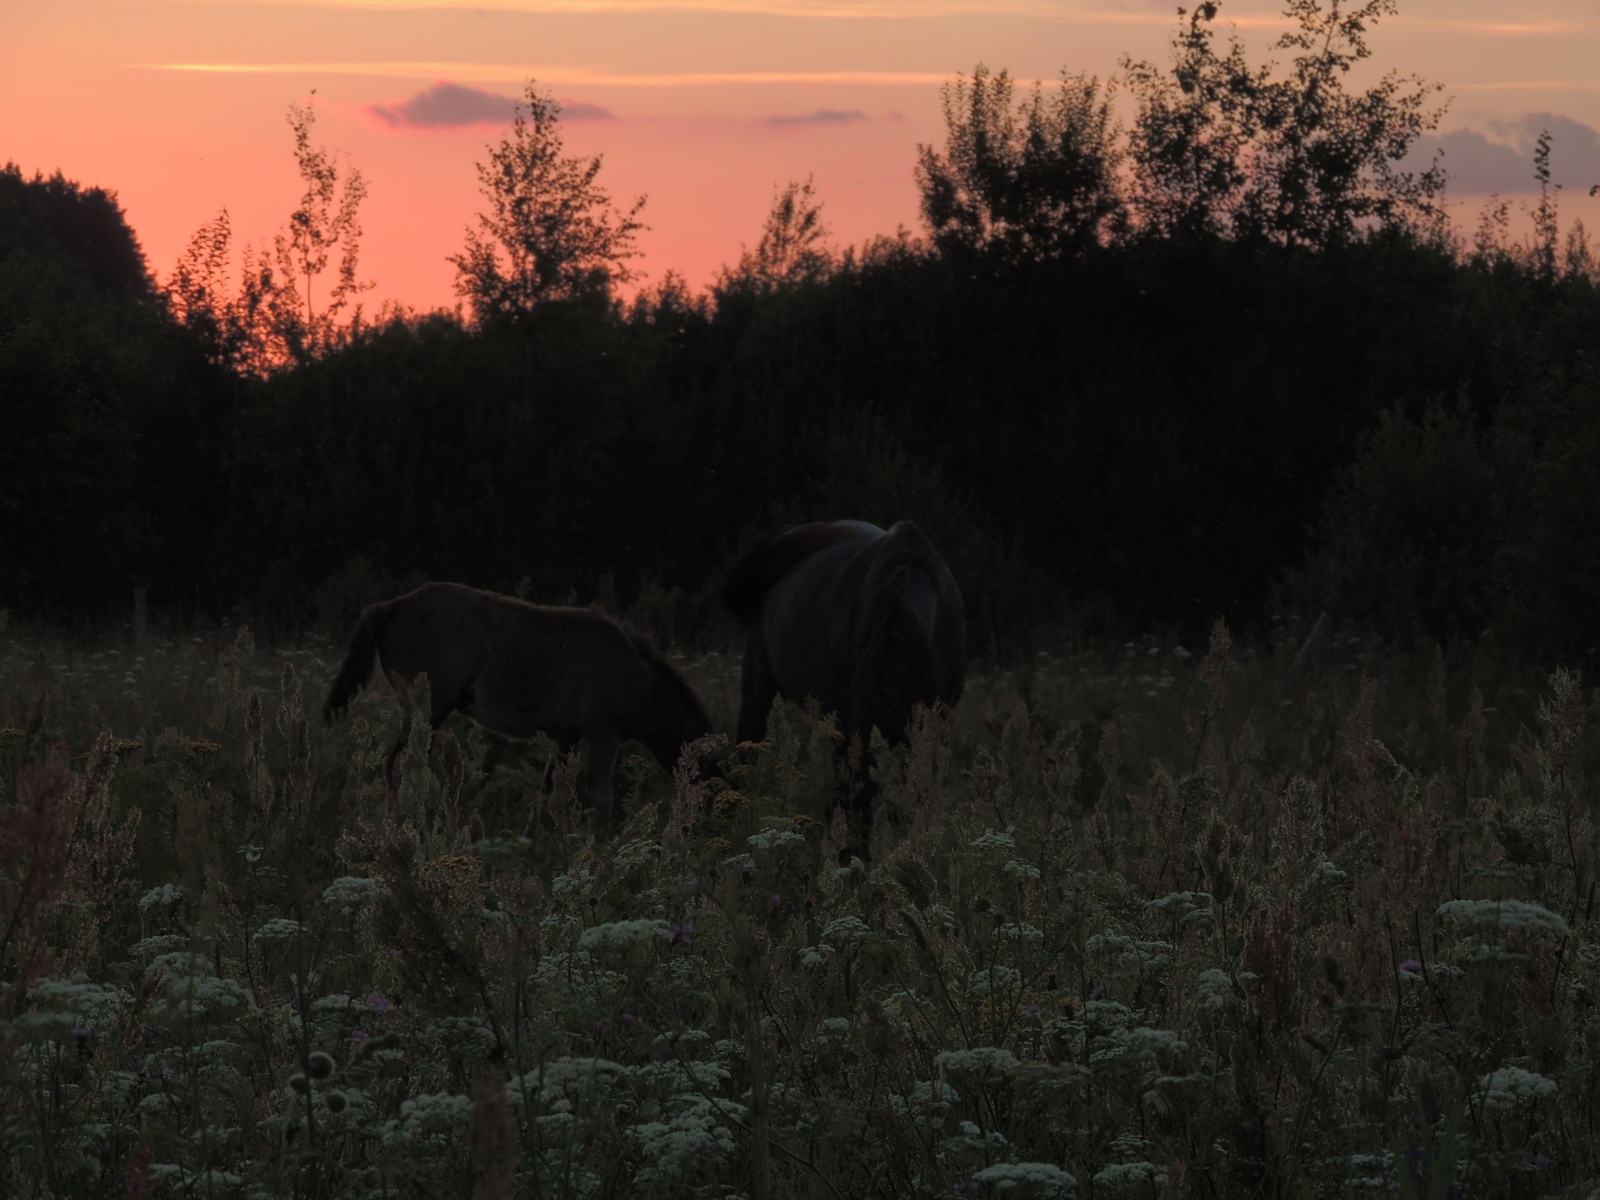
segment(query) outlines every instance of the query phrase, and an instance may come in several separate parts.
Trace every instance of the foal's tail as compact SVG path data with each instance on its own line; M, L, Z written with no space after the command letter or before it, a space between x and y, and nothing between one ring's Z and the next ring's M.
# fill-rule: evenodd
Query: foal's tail
M852 723L863 733L875 724L889 741L903 740L913 706L918 703L932 704L939 696L937 653L929 635L906 603L921 537L912 522L900 522L892 530L871 571L872 588L863 621L861 645L848 692Z
M323 721L330 723L370 679L377 651L377 641L393 607L393 601L383 601L371 605L363 610L350 635L345 659L323 705Z

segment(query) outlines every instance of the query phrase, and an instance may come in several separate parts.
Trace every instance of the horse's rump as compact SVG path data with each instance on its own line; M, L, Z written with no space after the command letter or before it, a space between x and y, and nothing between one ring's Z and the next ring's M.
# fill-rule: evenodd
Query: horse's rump
M771 590L797 567L823 548L860 536L860 527L852 522L833 521L799 526L784 532L767 534L743 553L730 570L721 588L721 600L735 619L745 626L752 626L759 620L763 604Z

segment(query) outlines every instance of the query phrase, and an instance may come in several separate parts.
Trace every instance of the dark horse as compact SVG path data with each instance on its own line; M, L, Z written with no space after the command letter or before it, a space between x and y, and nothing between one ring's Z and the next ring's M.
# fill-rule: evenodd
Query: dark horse
M323 708L329 722L368 681L376 655L395 690L403 695L419 672L429 676L432 727L436 728L457 709L489 729L520 738L544 732L569 749L581 739L588 741L591 800L603 819L611 815L615 758L621 740L638 739L669 772L677 765L684 745L709 733L712 726L702 703L680 672L643 636L596 609L541 606L456 584L430 583L409 594L365 608L351 634L346 657ZM385 771L389 777L410 732L411 706L404 705L403 728Z
M910 522L899 522L887 532L866 522L838 521L803 525L759 541L734 564L722 588L722 599L732 614L750 630L743 668L738 740L761 741L775 695L799 701L814 698L838 716L842 734L865 741L875 726L890 743L903 742L914 705L957 704L963 691L966 660L963 600L954 579L929 540Z

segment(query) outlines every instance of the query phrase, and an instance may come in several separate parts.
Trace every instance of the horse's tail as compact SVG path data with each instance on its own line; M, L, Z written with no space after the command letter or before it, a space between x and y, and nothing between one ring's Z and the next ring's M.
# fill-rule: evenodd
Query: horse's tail
M864 614L860 647L849 689L850 724L863 734L875 724L890 741L902 740L914 704L934 702L939 692L937 654L929 633L906 603L922 537L909 521L894 525L870 575L874 582Z
M378 639L394 605L394 601L384 601L370 605L363 610L350 635L345 658L323 706L323 721L331 723L337 714L343 711L354 696L369 681L377 653Z
M728 572L720 590L721 601L740 624L750 627L757 622L768 593L791 572L819 550L856 535L850 525L842 522L825 522L799 526L782 533L769 533L743 553Z

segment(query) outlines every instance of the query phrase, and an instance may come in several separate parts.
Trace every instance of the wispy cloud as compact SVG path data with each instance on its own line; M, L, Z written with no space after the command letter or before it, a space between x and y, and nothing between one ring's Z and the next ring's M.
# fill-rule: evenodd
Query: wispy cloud
M1437 151L1448 174L1449 191L1454 195L1519 194L1537 191L1533 155L1538 135L1548 129L1552 138L1550 161L1552 181L1576 192L1600 183L1600 131L1570 118L1546 112L1523 115L1519 120L1489 122L1489 129L1498 140L1492 140L1485 133L1464 128L1420 139L1403 165L1415 169L1425 167Z
M779 126L843 124L866 120L866 114L859 110L818 109L810 113L791 115L777 115L767 118L767 124Z
M447 81L441 81L404 101L366 106L364 111L379 124L392 130L405 131L452 129L485 124L504 124L513 118L518 104L518 100L500 94ZM566 120L610 120L615 118L607 109L586 102L562 101L561 117Z
M1061 0L475 0L474 9L502 12L580 14L629 13L652 11L692 11L773 16L916 19L964 14L1007 15L1053 18L1062 15ZM410 11L449 7L444 0L264 0L268 2L296 6L391 11ZM258 3L262 0L211 0L215 3Z
M614 72L604 67L579 65L463 63L385 61L381 62L163 63L132 64L139 68L162 71L253 74L347 75L408 79L451 78L476 82L515 82L535 78L542 84L581 87L702 87L754 84L833 84L888 85L942 83L951 76L941 72L844 71L634 73Z

